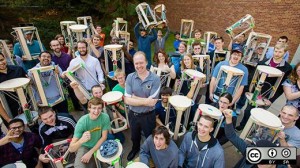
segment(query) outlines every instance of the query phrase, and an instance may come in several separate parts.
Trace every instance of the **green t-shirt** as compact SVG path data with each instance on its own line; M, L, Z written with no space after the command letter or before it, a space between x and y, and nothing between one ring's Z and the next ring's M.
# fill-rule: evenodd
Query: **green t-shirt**
M191 45L196 42L198 42L202 45L200 46L203 46L205 45L205 40L203 39L197 40L194 38L190 38L188 41L187 45Z
M126 89L120 86L122 85L118 84L116 85L115 86L112 90L113 91L119 91L123 93L124 96L125 90ZM121 109L117 108L119 112L124 113L125 113L125 111ZM120 102L120 105L124 107L124 102L122 102L124 101Z
M91 132L91 139L81 145L91 149L92 148L93 148L102 136L102 131L108 130L111 129L110 124L110 120L108 114L101 112L100 116L95 120L91 120L89 114L87 114L81 117L78 121L76 125L74 133L74 137L81 139L82 135L84 132L92 130L96 128L97 128L101 129L93 132Z
M122 85L118 84L116 85L115 86L112 90L113 91L119 91L123 93L124 96L125 90L126 89L120 86Z

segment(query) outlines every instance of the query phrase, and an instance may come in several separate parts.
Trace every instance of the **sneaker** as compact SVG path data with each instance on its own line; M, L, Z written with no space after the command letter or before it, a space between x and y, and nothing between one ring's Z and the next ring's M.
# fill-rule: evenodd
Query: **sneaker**
M241 110L242 109L238 108L235 110L237 115L240 115L241 111Z
M238 126L234 129L238 132L239 132L243 130L245 128L242 126Z
M128 161L132 161L134 159L135 155L139 153L139 150L131 150L128 155L127 158Z

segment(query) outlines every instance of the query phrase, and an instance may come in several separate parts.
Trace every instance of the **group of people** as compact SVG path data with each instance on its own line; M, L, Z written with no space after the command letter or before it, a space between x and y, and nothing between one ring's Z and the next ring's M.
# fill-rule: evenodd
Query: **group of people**
M68 150L76 153L74 167L96 167L97 163L93 158L95 153L106 140L116 137L111 130L111 118L109 113L116 112L119 118L125 118L127 111L131 134L132 147L127 157L127 161L132 161L139 154L138 160L148 165L161 168L170 167L225 167L226 162L222 145L229 141L244 155L235 167L254 167L246 162L246 147L250 146L273 147L274 143L262 139L250 145L238 136L236 132L243 130L250 116L250 111L254 108L253 104L247 103L245 95L253 77L256 67L243 64L245 34L230 42L227 50L223 49L224 41L222 37L214 37L211 42L212 48L206 52L204 45L206 41L201 38L202 32L198 29L194 31L195 37L187 39L187 43L181 40L179 33L175 33L174 51L168 54L164 51L166 42L170 32L168 26L158 32L154 27L150 27L151 31L144 30L138 22L134 29L138 51L134 50L134 41L128 42L129 50L125 47L121 48L125 58L125 72L121 70L121 64L117 64L118 68L115 72L113 79L109 78L105 67L114 65L112 61L105 61L104 50L104 41L105 35L101 30L101 26L96 26L97 32L89 39L76 42L77 53L65 44L63 35L57 35L50 43L51 52L47 51L36 51L32 45L37 45L36 40L32 39L32 31L23 33L28 41L27 45L31 54L39 52L38 60L27 60L23 58L22 48L18 42L14 45L13 50L16 65L11 65L5 55L0 52L0 83L11 79L28 77L34 81L31 70L48 66L56 66L53 71L41 72L41 78L48 102L52 102L61 96L54 78L54 73L65 81L62 86L67 87L69 95L76 110L84 110L85 114L77 121L69 113L67 99L50 107L39 107L38 114L40 120L37 130L33 129L29 132L25 131L25 125L23 120L16 118L22 111L18 101L5 94L5 98L12 114L8 114L2 103L0 107L0 115L8 129L7 133L1 132L0 147L0 167L22 161L28 167L40 167L47 166L51 160L43 150L47 145L62 139L72 138ZM299 113L300 91L299 87L300 75L300 62L293 69L287 61L288 57L287 46L288 38L282 35L273 48L268 49L267 55L263 56L261 51L266 45L262 43L255 49L253 59L259 65L269 66L281 70L285 74L274 96L269 99L265 96L263 100L265 104L261 108L267 109L283 92L287 98L287 104L281 110L279 117L285 128L277 134L279 146L291 146L300 147ZM176 123L176 112L175 108L170 108L169 115L170 126L166 128L166 110L169 106L169 99L175 92L194 100L188 121L192 121L195 115L202 96L205 95L205 104L210 104L217 107L225 118L215 138L212 134L216 128L216 122L210 115L202 115L191 131L185 134L181 144L175 143L170 134L170 130ZM210 55L211 73L210 81L203 81L196 79L186 79L185 71L191 69L205 74L208 69L201 69L198 60L193 58L193 55L204 55ZM239 86L236 81L226 88L226 93L223 89L226 77L217 80L218 73L223 65L239 69L244 73ZM124 103L116 103L116 110L109 110L109 106L101 98L104 93L109 90L122 92L124 96ZM78 81L68 81L67 74L79 65L85 67L78 70L74 73ZM172 80L168 82L152 72L155 67L162 71L162 76L169 76ZM240 124L236 127L239 115L245 105L244 115ZM79 87L83 87L93 96L89 100ZM33 91L38 103L40 102L38 92L33 81ZM119 44L119 38L112 35L110 44ZM267 77L265 81L273 86L276 81ZM151 46L154 42L155 52L152 60ZM261 92L268 90L271 86L263 85ZM179 82L183 82L181 89L176 88ZM264 57L263 61L258 61L260 57ZM144 142L140 144L144 136ZM191 51L186 50L191 47Z

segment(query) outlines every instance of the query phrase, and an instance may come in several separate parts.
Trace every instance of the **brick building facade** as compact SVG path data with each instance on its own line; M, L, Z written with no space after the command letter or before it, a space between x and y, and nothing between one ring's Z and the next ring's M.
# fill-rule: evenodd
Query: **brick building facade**
M157 4L165 4L167 11L167 18L169 22L169 25L172 31L179 31L181 19L193 19L195 22L195 28L199 28L203 31L214 31L216 32L225 39L225 46L227 46L229 42L229 38L225 31L228 26L230 26L247 14L249 14L253 16L255 20L255 27L253 31L263 33L270 34L272 38L271 46L273 46L278 38L283 35L286 35L289 39L290 61L296 51L298 46L300 43L300 0L205 0L158 0Z

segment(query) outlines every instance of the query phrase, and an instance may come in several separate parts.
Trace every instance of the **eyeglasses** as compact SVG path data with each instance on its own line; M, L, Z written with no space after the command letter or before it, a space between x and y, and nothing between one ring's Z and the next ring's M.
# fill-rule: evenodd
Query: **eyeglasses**
M125 78L125 76L121 77L118 77L117 80L121 80Z
M243 55L240 53L235 52L230 55L235 56L241 57Z
M19 126L17 127L13 127L9 129L11 130L15 130L20 129L18 130L23 129L24 126Z
M228 105L229 103L221 101L220 99L219 101L220 103Z

